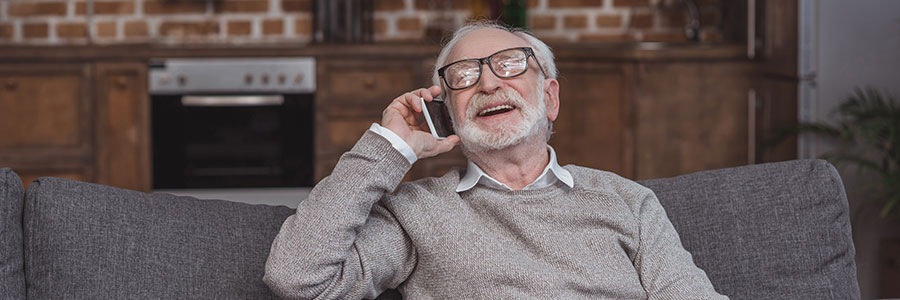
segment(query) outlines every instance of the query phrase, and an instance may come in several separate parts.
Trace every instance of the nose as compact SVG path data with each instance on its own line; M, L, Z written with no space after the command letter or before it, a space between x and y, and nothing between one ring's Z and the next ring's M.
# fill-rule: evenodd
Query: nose
M483 93L490 94L495 92L502 87L502 79L496 76L491 70L489 65L483 63L482 68L481 77L477 85L478 91Z

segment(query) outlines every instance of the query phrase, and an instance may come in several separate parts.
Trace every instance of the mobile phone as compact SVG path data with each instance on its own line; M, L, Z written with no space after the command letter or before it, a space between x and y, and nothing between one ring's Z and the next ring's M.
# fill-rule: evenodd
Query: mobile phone
M449 112L444 101L438 98L436 98L429 102L425 102L423 98L420 98L420 103L428 126L433 136L438 139L443 139L454 134Z

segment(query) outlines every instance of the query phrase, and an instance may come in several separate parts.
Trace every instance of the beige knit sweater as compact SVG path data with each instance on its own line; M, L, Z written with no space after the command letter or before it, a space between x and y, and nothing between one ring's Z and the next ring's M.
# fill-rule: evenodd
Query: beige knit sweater
M276 294L286 298L311 299L350 299L373 298L387 288L399 288L407 299L590 299L605 298L628 299L657 298L690 299L724 298L716 293L705 273L696 267L651 190L611 173L575 166L566 166L575 179L574 189L562 184L528 191L503 191L479 186L461 193L454 192L462 173L456 169L439 178L429 178L397 186L411 165L382 137L367 131L352 150L344 154L330 176L322 180L299 205L296 214L285 221L271 248L264 280Z

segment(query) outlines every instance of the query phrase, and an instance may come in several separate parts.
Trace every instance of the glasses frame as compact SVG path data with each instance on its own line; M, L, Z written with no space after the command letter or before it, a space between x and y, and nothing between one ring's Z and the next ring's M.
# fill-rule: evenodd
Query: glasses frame
M438 74L441 78L446 86L451 90L462 90L473 86L479 83L482 74L483 76L483 65L487 64L492 73L499 78L511 78L519 76L527 72L529 68L528 59L530 57L534 59L545 78L547 76L536 56L533 49L530 47L515 47L498 51L486 57L480 58L465 59L452 62L438 69ZM493 57L498 54L510 50L521 50L526 54L525 61L526 66L524 70L517 74L509 76L502 76L497 73L490 62ZM478 76L474 82L467 86L459 88L452 88L445 75L445 71L452 65L467 61L474 61L478 62Z

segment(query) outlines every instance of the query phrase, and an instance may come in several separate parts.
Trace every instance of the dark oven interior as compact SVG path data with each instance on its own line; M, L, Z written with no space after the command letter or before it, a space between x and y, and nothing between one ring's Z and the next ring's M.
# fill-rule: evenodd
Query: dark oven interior
M278 95L284 99L279 103L268 103L255 105L237 104L226 105L186 104L181 95L156 95L151 97L152 109L153 177L154 189L189 188L303 187L313 186L314 180L314 149L313 144L314 122L313 94Z

